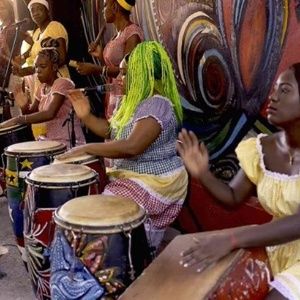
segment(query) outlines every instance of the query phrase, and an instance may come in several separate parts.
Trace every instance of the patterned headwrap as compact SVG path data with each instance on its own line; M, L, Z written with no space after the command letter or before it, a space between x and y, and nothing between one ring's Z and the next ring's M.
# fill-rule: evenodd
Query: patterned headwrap
M153 41L147 41L137 45L129 57L127 74L126 75L126 94L122 100L119 108L113 116L111 120L111 126L116 132L117 139L120 136L124 128L134 114L138 105L146 99L153 96L157 91L161 95L169 99L172 104L178 122L182 122L183 114L179 93L177 87L172 64L166 51L160 43Z

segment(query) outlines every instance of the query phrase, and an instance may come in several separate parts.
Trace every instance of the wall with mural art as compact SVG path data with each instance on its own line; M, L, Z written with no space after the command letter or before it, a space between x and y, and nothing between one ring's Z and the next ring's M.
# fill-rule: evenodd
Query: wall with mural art
M293 0L145 0L138 0L134 13L135 21L141 25L144 31L146 39L157 40L163 44L173 60L185 114L184 126L196 132L199 137L207 144L211 155L211 165L216 174L220 177L228 180L235 174L238 168L233 149L243 137L261 132L267 132L274 129L268 125L264 117L263 108L277 73L292 63L300 60L300 1ZM103 21L101 12L104 1L82 0L86 12L98 12L98 20ZM92 30L97 31L98 22L94 22L86 27L93 26ZM106 34L106 38L112 33L108 30Z
M197 136L208 146L211 157L211 168L217 176L228 182L238 170L238 163L233 151L241 139L261 133L277 130L267 123L264 110L272 85L277 75L288 66L300 60L300 0L136 0L137 4L133 12L134 20L143 28L146 39L157 40L164 45L172 59L185 113L184 126L196 132ZM187 232L216 229L254 223L262 223L271 219L260 206L255 198L250 199L246 204L235 211L229 211L217 204L199 183L191 181L188 198L178 220L180 229ZM81 58L83 51L79 51L80 47L86 50L88 43L95 38L100 27L104 22L102 13L104 0L59 0L50 0L53 16L65 25L75 46L70 47L71 58ZM74 21L74 13L66 14L70 1L74 10L82 14L79 22ZM107 25L103 39L103 44L114 34L112 26ZM90 85L101 84L98 76L89 80ZM79 33L87 39L85 45ZM87 53L85 59L91 59ZM82 29L78 27L82 21Z

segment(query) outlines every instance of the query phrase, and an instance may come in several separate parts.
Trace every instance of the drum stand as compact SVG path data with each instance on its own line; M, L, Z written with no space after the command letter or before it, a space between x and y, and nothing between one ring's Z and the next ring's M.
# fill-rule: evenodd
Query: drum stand
M21 24L22 23L14 25L16 26L16 31L11 49L10 48L10 53L8 61L6 67L4 78L1 86L0 95L0 107L2 107L2 112L1 121L4 121L11 118L10 107L11 106L13 106L13 101L11 104L9 100L13 100L8 97L10 93L6 91L5 88L8 83L9 79L9 71L12 59L18 37Z

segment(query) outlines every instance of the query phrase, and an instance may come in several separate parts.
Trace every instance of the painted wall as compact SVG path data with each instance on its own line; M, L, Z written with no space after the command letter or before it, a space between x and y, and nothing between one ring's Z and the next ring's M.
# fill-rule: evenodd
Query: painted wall
M185 110L185 121L184 126L195 131L199 137L208 145L211 156L212 168L218 176L226 180L230 179L235 173L238 168L233 149L243 137L266 131L275 130L268 125L264 116L264 105L277 74L291 64L300 60L300 1L273 0L163 0L141 1L137 0L135 19L143 28L147 39L154 39L159 41L165 46L173 60L182 97L182 103Z

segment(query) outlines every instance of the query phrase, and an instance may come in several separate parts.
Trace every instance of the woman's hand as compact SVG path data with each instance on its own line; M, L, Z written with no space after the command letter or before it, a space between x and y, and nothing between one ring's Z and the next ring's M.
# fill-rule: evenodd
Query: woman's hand
M180 139L177 141L176 148L180 155L188 171L192 177L199 179L209 170L209 157L207 149L203 143L199 144L198 139L194 133L190 131L188 132L183 128L178 137Z
M85 75L96 74L100 75L101 72L100 67L100 66L90 63L77 62L79 63L77 63L77 69L76 67L77 72L81 75Z
M5 128L13 126L18 124L18 117L13 117L15 118L12 118L8 120L1 123L0 124L0 128Z
M73 106L77 116L82 120L89 116L91 109L90 105L89 100L80 90L75 90L77 89L73 90L70 90L68 94L68 96Z
M86 149L86 145L82 145L82 146L75 147L62 154L55 156L55 159L59 160L63 160L68 159L72 157L76 157L87 154Z
M185 267L196 267L197 272L201 272L210 266L218 261L223 257L230 253L234 248L231 241L232 239L230 234L224 233L220 233L216 234L208 234L205 236L201 235L194 237L194 243L196 244L189 249L181 253L182 259L179 263Z
M23 92L22 87L23 86L20 85L16 86L13 93L14 93L15 102L21 109L25 107L29 104L29 100L26 94L24 93Z
M96 58L100 58L101 57L101 53L102 53L100 45L95 43L96 42L91 42L89 45L88 50L89 54Z

